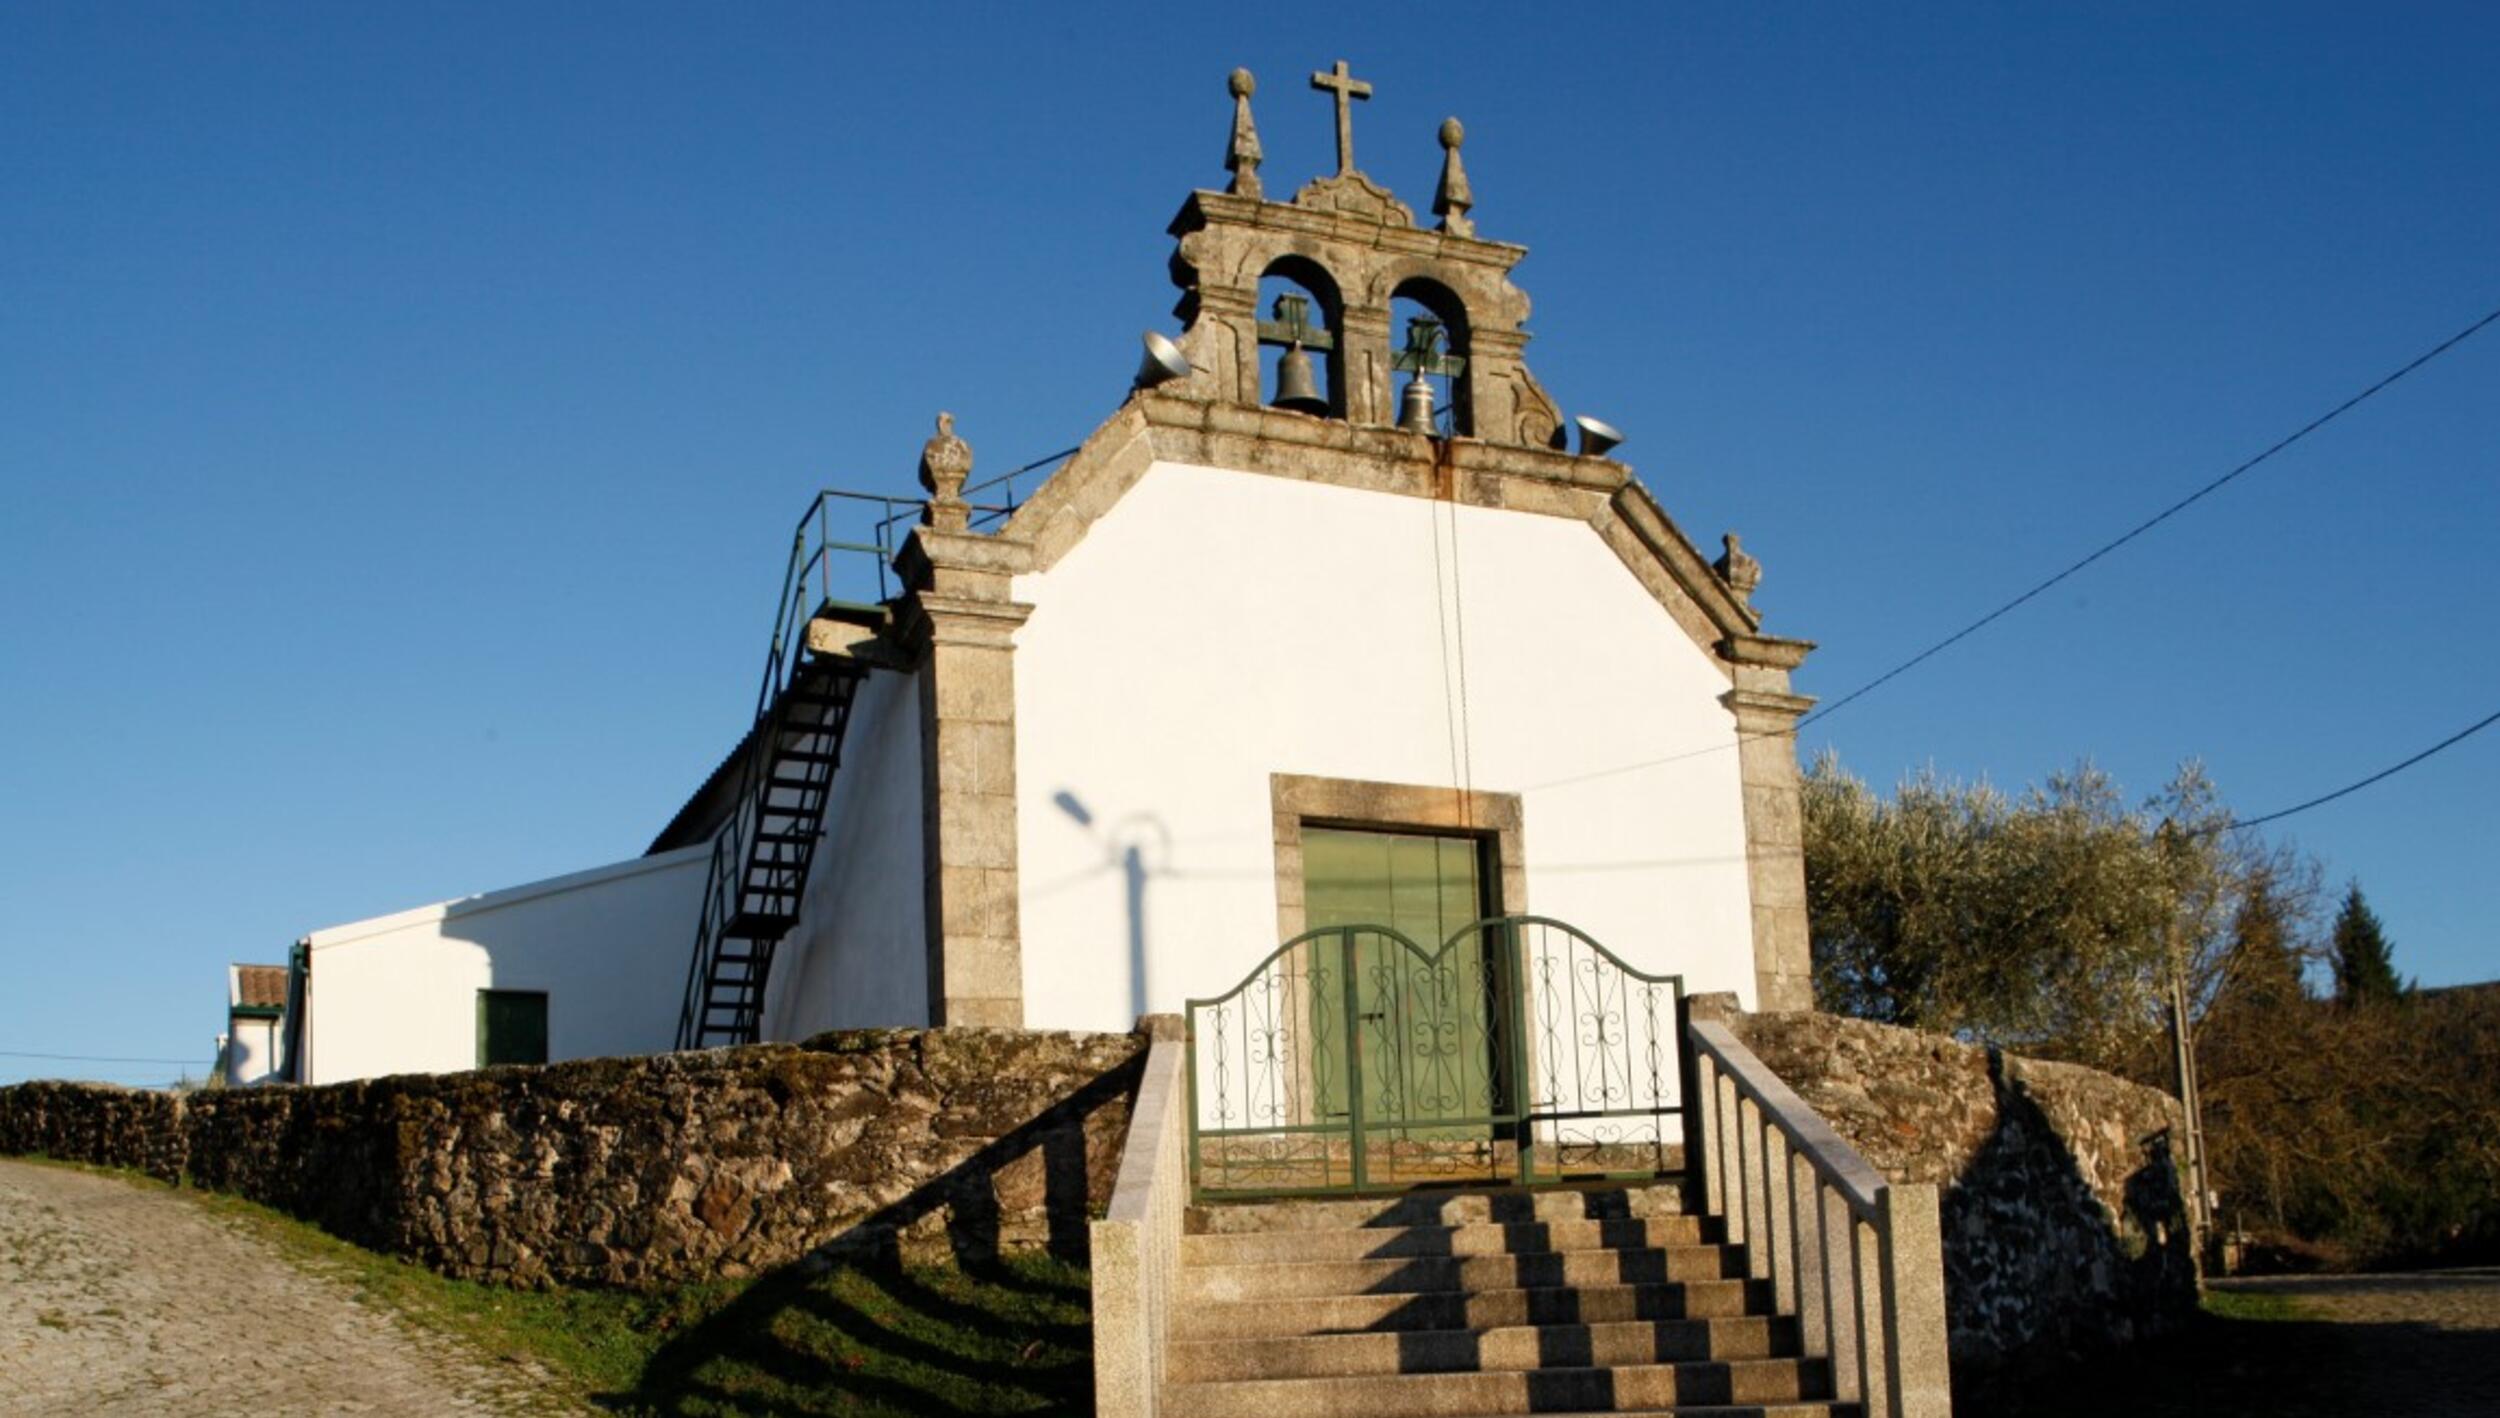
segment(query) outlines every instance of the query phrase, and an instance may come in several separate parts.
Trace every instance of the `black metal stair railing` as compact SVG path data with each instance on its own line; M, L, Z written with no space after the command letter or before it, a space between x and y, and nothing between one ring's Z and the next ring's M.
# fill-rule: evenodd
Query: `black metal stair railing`
M749 735L742 747L732 809L715 834L676 1037L679 1049L752 1042L757 1035L773 949L794 923L826 807L853 696L865 667L811 656L806 645L807 625L821 616L875 623L892 593L893 528L917 513L913 500L828 490L818 494L795 526ZM873 559L876 600L836 598L836 560L845 557ZM871 542L834 537L836 503L866 503L875 510ZM846 570L840 590L850 598L857 573Z
M797 922L856 693L868 670L860 660L811 653L806 628L817 619L836 619L872 627L884 624L898 588L893 567L902 537L924 516L926 500L827 489L818 493L796 524L748 739L740 750L734 805L715 835L676 1036L680 1049L753 1042L757 1038L774 949ZM965 489L969 496L996 491L1000 501L970 504L975 526L991 525L1016 510L1014 480L1066 459L1073 447ZM835 509L870 517L864 540L834 536L856 522ZM873 594L865 568L873 568Z

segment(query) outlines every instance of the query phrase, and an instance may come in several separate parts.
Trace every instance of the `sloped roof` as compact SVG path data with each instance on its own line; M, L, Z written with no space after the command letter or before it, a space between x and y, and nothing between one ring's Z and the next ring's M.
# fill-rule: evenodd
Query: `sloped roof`
M716 765L646 848L644 856L657 855L701 842L709 842L729 816L740 779L739 768L754 743L756 727L751 723L744 734Z
M230 1006L248 1008L282 1008L286 1005L288 969L282 965L235 964L231 967Z

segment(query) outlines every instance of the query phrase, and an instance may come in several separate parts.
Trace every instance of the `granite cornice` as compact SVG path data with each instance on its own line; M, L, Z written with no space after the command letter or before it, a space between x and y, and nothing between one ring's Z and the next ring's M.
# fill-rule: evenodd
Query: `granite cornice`
M1192 193L1166 228L1169 235L1182 237L1223 225L1308 236L1363 247L1480 265L1507 272L1528 254L1526 246L1461 236L1424 227L1394 225L1324 209L1253 199L1203 189Z
M1759 615L1739 600L1644 485L1635 478L1627 479L1613 499L1613 508L1624 523L1645 543L1687 596L1701 609L1724 637L1754 636L1759 630ZM1718 652L1718 644L1707 644L1705 648Z
M895 557L896 569L907 584L921 584L924 572L937 571L972 571L1011 576L1029 569L1033 551L1029 543L1005 532L996 535L923 526L915 529Z
M1793 729L1796 721L1812 709L1818 701L1812 696L1741 686L1719 695L1719 701L1736 716L1741 727L1784 733Z
M1817 645L1811 641L1760 634L1730 635L1720 646L1720 655L1732 663L1750 666L1761 666L1790 672L1800 666Z
M1029 568L1033 560L1031 544L1016 538L923 526L914 531L896 557L895 566L910 594L931 604L977 603L1006 604L1010 599L1012 577Z
M1029 603L948 595L923 589L909 593L898 603L895 637L918 657L933 646L962 645L1011 649L1013 634L1036 609Z

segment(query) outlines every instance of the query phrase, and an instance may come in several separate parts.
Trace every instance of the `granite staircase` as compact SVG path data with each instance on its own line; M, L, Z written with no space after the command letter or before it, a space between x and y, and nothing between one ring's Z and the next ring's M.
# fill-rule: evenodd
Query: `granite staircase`
M1829 1362L1802 1356L1798 1321L1774 1312L1771 1282L1748 1278L1744 1247L1730 1244L1684 1182L1648 1186L1407 1193L1397 1197L1203 1206L1191 1212L1183 1241L1160 1411L1192 1418L1452 1418L1520 1414L1674 1414L1705 1418L1859 1418L1860 1405L1834 1401Z

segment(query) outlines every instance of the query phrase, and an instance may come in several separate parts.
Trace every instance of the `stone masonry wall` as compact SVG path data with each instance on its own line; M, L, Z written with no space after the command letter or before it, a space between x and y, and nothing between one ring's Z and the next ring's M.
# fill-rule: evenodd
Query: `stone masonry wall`
M397 1077L326 1086L209 1091L182 1098L85 1085L32 1084L0 1089L0 1150L132 1168L267 1203L369 1248L408 1257L449 1275L525 1286L584 1283L638 1288L749 1274L828 1251L990 1254L1003 1247L1040 1245L1081 1256L1088 1219L1107 1201L1144 1043L1137 1036L981 1030L840 1031L803 1043Z
M1787 1013L1729 1017L1730 1029L1888 1179L1939 1185L1951 1344L1957 1381L2054 1364L2177 1327L2196 1311L2198 1292L2184 1194L2169 1151L2182 1126L2178 1104L2170 1096L2088 1068L2022 1059L1935 1035L1823 1014Z
M181 1179L187 1158L182 1099L172 1093L97 1085L39 1081L0 1088L0 1154L43 1155L142 1172L169 1183Z

